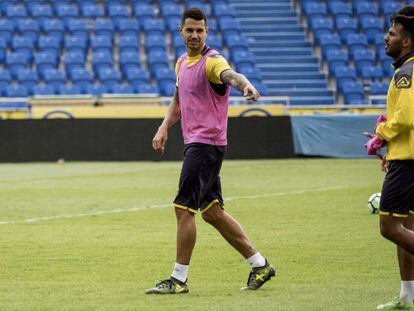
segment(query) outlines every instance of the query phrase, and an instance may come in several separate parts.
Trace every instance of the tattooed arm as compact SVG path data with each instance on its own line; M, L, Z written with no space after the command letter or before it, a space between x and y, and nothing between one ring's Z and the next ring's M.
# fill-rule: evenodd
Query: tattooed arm
M223 71L220 76L221 80L223 83L231 86L236 88L242 92L243 96L247 97L247 100L257 101L259 99L260 95L258 91L256 89L249 81L244 75L238 73L231 69L228 69Z
M161 125L158 129L152 141L153 149L157 151L162 154L165 152L166 147L166 143L168 139L168 129L174 125L180 118L179 98L178 93L178 88L176 88L173 99L170 105L166 115Z

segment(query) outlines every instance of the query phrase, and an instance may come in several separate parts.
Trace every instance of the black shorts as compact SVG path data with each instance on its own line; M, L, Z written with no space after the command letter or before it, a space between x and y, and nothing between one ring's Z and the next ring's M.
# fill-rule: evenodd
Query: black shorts
M174 207L185 209L195 213L198 209L202 212L208 209L215 203L223 204L220 176L219 176L226 149L226 146L215 146L199 143L192 143L185 146L184 153L184 160L180 177L178 194L174 200Z
M380 215L391 215L397 217L407 217L408 214L414 214L414 160L398 160L390 161L388 171L385 178L381 194L380 207Z

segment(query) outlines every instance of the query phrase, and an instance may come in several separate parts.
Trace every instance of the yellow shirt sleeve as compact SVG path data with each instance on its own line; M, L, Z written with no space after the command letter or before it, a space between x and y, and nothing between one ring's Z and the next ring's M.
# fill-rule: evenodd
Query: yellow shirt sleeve
M395 108L394 112L390 119L382 123L378 126L376 130L376 134L382 139L389 141L393 139L393 138L410 130L413 129L414 121L414 91L413 87L405 89L396 89L394 85L395 99L396 99Z
M206 64L206 71L207 77L209 81L215 84L223 84L220 78L220 76L223 71L231 68L225 58L218 54L212 54L207 57Z

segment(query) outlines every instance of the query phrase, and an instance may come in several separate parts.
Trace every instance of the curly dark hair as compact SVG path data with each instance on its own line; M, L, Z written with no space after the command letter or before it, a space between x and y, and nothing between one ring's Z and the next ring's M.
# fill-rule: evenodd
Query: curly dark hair
M182 16L181 25L183 25L184 24L186 19L189 18L199 21L204 20L205 25L207 25L207 19L205 13L200 9L196 7L194 7L185 10Z
M391 16L391 23L397 23L402 25L405 32L414 39L414 6L406 6L401 9Z

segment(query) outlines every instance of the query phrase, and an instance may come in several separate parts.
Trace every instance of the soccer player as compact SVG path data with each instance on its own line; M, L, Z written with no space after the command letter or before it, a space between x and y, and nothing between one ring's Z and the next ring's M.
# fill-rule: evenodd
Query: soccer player
M396 244L401 281L401 287L400 296L387 303L376 306L380 310L414 310L414 223L414 89L412 83L414 63L414 6L406 6L392 16L390 29L384 38L386 53L393 58L395 72L390 84L387 96L386 107L387 116L377 120L376 135L367 144L368 152L372 152L386 144L388 148L386 157L387 161L386 167L387 171L383 185L380 204L380 229L382 236Z
M244 257L252 268L245 289L252 290L258 289L275 275L275 270L269 263L253 246L240 224L224 210L220 179L219 175L227 144L227 115L230 86L239 89L248 100L257 101L260 95L247 79L230 68L226 60L216 51L209 48L205 43L208 30L205 14L199 8L192 8L184 11L179 29L186 47L186 53L179 58L176 65L177 87L168 111L152 142L153 148L161 154L165 152L168 135L168 129L181 119L181 124L185 147L183 164L179 184L179 191L173 203L177 221L176 261L171 276L154 287L147 290L146 294L176 294L189 292L187 278L190 261L196 238L195 212L200 211L203 219L217 229L224 239Z

